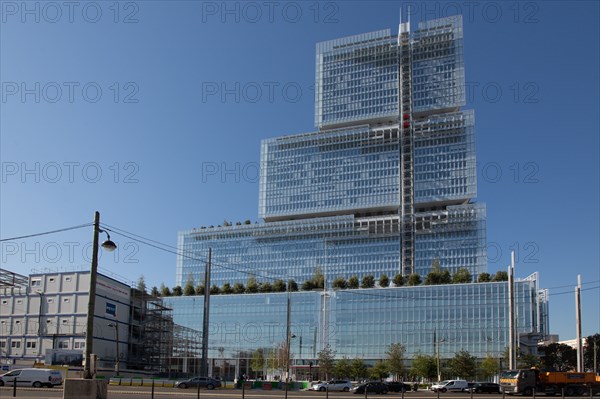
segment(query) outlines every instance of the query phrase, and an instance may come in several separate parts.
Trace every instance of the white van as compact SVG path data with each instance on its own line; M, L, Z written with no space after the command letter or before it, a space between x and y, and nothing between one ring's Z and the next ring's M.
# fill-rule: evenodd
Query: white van
M430 389L435 392L439 391L443 393L449 391L456 391L463 392L468 388L468 384L466 380L447 380L434 384Z
M30 386L38 388L43 386L52 387L56 385L62 385L63 379L59 370L39 368L27 368L23 369L16 369L4 374L0 375L0 386L13 386L14 379L17 378L17 386Z

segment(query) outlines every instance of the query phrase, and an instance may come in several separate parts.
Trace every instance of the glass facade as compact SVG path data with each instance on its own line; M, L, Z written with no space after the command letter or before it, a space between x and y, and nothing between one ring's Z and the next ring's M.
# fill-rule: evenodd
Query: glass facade
M391 35L391 31L388 29L324 42L317 44L316 61L315 108L315 125L319 127L375 119L396 119L399 112L399 77L396 38Z
M336 357L361 358L370 361L386 358L385 352L391 343L402 343L406 348L406 359L412 359L417 353L428 354L435 353L434 339L439 340L440 358L450 358L463 349L480 359L489 355L502 357L508 342L508 282L470 284L297 292L290 293L292 338L291 351L295 364L317 359L319 351L329 344L336 353ZM258 349L272 350L286 341L287 293L269 293L265 294L211 295L209 342L209 358L236 358L240 352L251 353ZM538 292L536 278L515 281L516 326L519 333L537 332L545 321L537 318L537 308L544 299L543 292ZM203 297L183 297L165 297L165 305L173 309L173 319L176 324L195 333L196 337L202 337ZM184 353L198 356L200 348L194 345ZM224 348L223 354L219 353L218 348Z
M275 220L300 215L307 216L380 210L396 210L399 202L399 151L398 126L371 128L367 125L363 126L269 139L262 142L261 161L261 180L259 194L259 216L267 220Z
M390 343L404 343L409 358L418 352L432 355L435 335L444 342L439 346L443 359L464 348L477 357L502 354L508 341L507 283L488 283L340 290L331 289L335 278L396 276L417 273L424 278L436 263L453 274L465 267L475 279L486 270L486 204L472 203L477 194L474 111L460 109L465 103L462 18L456 16L420 23L413 33L408 23L401 24L400 37L393 36L389 29L319 43L316 50L315 121L319 131L262 140L261 149L259 195L259 214L264 223L195 229L179 233L176 283L183 286L191 279L195 285L203 282L208 250L212 249L211 285L246 283L251 276L261 283L293 279L300 284L312 278L319 269L325 276L325 290L291 293L293 334L300 338L291 344L298 359L315 359L317 352L329 343L339 356L381 359ZM210 356L243 357L255 350L274 348L285 339L287 293L214 295L211 300ZM534 334L547 332L546 294L537 291L537 275L517 283L517 327L520 333ZM190 337L201 328L203 297L168 298L177 322Z
M349 277L354 274L361 278L368 273L379 277L383 272L392 277L399 272L399 244L398 221L397 216L385 217L357 218L351 215L269 223L257 225L247 225L182 232L179 237L180 249L191 254L208 254L208 247L212 248L212 264L211 283L221 286L225 283L233 284L239 282L245 284L250 276L254 276L258 282L272 282L278 278L285 280L293 279L300 284L313 277L317 268L321 269L326 277L329 286L335 277ZM178 257L177 283L184 286L191 274L195 283L203 281L206 258L198 256Z

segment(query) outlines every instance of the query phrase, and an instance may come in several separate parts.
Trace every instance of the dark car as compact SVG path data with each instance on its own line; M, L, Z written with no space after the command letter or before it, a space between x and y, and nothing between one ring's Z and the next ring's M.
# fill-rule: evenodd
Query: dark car
M365 393L365 389L369 393L384 394L388 394L389 390L388 386L384 383L380 382L368 382L357 386L353 388L353 394L361 394Z
M211 390L217 388L221 386L221 382L216 379L208 377L196 377L185 380L177 381L174 386L178 388L185 389L191 387L197 387L199 386Z
M501 393L499 384L488 382L479 382L472 385L474 386L470 388L473 392L478 393Z
M411 386L407 384L400 382L386 382L385 384L387 385L389 393L390 392L406 392L411 390Z

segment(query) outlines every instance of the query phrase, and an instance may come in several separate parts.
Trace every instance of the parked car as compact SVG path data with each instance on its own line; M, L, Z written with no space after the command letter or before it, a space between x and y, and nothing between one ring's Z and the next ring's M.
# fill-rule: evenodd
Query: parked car
M59 370L39 368L26 368L22 369L16 369L4 374L0 375L0 386L13 386L15 377L17 386L30 386L40 388L44 386L51 387L58 385L62 385L63 379Z
M347 392L352 389L352 383L347 380L332 380L328 382L319 382L312 385L310 389L316 391L342 391Z
M385 383L373 381L371 382L364 383L353 388L353 394L364 394L366 389L367 393L386 394L389 392L388 386Z
M471 391L475 393L501 393L499 384L488 382L476 382L470 389Z
M433 385L432 384L431 390L436 393L438 390L443 393L449 391L457 391L462 392L468 389L468 384L466 380L446 380Z
M388 382L384 383L387 385L389 391L392 392L406 392L411 390L411 386L402 382Z
M183 389L200 386L210 390L221 387L221 382L216 379L208 377L194 377L189 379L178 381L175 383L175 387Z

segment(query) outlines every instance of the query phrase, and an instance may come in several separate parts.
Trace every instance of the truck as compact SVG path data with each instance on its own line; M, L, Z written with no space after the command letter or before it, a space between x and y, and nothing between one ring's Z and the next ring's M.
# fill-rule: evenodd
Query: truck
M560 394L564 391L564 396L576 396L587 395L592 389L592 394L596 394L600 393L600 376L596 376L593 372L549 372L541 371L535 367L530 369L508 370L500 372L500 387L502 392L510 395L517 394L521 394L525 396L531 396L534 392L537 394L555 395Z

